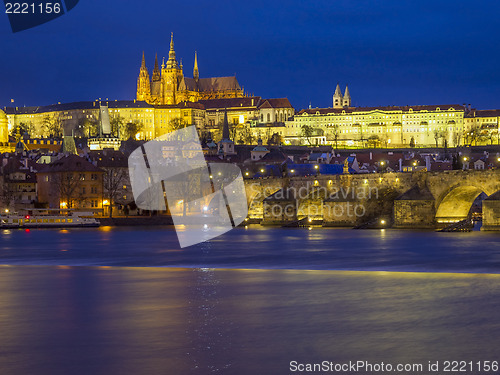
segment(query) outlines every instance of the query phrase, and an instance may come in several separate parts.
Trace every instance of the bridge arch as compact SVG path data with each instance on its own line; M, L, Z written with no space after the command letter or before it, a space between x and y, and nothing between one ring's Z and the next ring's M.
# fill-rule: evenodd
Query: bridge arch
M485 184L472 184L462 183L452 186L443 193L436 202L436 223L445 223L456 222L467 218L474 202L480 195L482 192L488 196L493 194L500 189L500 182L496 181L492 181L491 183Z

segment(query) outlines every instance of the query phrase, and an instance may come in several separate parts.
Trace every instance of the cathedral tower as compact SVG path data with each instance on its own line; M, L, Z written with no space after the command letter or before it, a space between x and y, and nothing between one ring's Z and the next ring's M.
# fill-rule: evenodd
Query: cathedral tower
M137 92L136 99L142 101L150 101L150 83L149 74L147 69L145 59L144 50L142 56L142 61L139 76L137 82Z
M161 104L161 75L160 70L158 65L157 54L155 56L155 61L154 68L152 76L151 85L151 103L154 104Z
M195 51L194 67L193 72L193 77L197 82L199 79L198 63L197 60L197 52Z
M346 84L345 94L344 92L343 101L343 107L351 107L351 99L348 87Z
M343 96L342 96L339 84L337 84L335 92L333 96L333 108L342 108L343 106Z
M177 61L175 51L174 49L173 32L171 34L171 38L169 56L165 68L162 63L162 72L161 74L163 94L163 104L176 104L176 93L179 82L183 75L182 70Z

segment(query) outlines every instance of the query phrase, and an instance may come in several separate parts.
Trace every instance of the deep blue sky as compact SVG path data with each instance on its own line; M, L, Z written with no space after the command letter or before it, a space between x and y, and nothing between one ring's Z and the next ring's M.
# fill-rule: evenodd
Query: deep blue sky
M155 51L160 58L168 55L170 32L174 32L176 56L183 59L185 75L192 76L193 52L197 50L201 77L235 75L245 90L264 97L288 97L295 108L331 106L331 98L338 81L343 89L348 82L354 106L470 103L477 108L500 108L500 1L404 1L342 0L308 1L301 0L201 1L138 0L134 3L121 0L80 0L79 4L69 13L51 22L13 35L5 14L0 15L0 68L1 74L0 107L8 105L13 97L17 106L47 104L100 98L119 99L134 99L136 90L136 81L143 51L151 74Z

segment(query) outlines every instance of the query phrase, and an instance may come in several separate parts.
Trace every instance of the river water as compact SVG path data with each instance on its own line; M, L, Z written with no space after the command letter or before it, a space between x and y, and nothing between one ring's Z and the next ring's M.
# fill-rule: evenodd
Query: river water
M428 371L428 364L437 362L441 374L447 361L500 361L500 234L480 232L460 233L438 233L427 231L267 228L251 227L236 229L212 241L185 249L179 249L174 231L171 227L77 229L5 230L0 232L0 374L287 374L300 373L291 364L330 362L366 361L372 364L422 364L424 371L410 371L406 373L439 373Z

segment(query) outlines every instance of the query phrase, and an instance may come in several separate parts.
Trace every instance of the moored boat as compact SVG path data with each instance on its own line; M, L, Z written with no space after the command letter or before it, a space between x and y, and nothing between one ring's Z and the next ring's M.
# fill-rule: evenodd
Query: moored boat
M28 215L10 214L0 215L0 229L25 228L55 228L78 227L97 227L100 225L99 221L94 218L92 213L86 212L74 212L68 215Z

